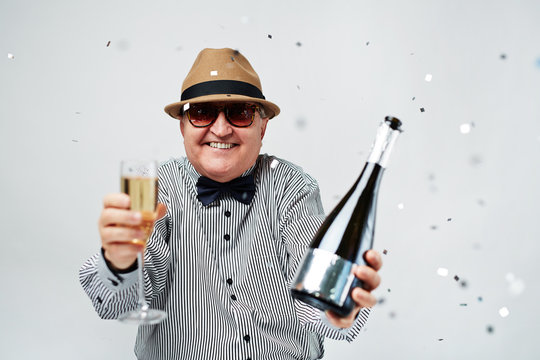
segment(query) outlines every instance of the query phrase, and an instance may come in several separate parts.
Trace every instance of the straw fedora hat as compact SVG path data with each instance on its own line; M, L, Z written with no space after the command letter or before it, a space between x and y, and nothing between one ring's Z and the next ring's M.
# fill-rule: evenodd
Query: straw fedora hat
M257 74L248 61L239 51L228 48L222 49L205 49L200 52L182 85L180 101L167 105L164 110L173 118L180 119L184 103L216 102L236 102L241 101L258 103L263 106L268 117L272 118L279 114L280 110L277 105L266 100L263 94L260 80Z

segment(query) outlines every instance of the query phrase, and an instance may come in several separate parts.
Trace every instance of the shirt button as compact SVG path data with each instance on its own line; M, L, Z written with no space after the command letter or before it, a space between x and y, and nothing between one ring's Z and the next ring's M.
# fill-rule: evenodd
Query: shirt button
M225 234L224 237L225 240L228 241L230 240L230 235L229 234Z
M226 217L230 217L231 216L231 212L227 210L227 212L226 210L224 214Z
M237 300L237 297L233 294L232 296L231 294L231 299L233 300Z
M247 342L251 341L250 340L250 336L248 335L246 335L242 338Z
M230 278L229 278L225 281L230 285L234 284L233 283L233 280Z

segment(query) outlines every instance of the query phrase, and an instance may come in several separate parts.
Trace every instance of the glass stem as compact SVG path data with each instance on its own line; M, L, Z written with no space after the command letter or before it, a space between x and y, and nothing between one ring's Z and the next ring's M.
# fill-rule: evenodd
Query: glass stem
M138 280L139 286L138 290L139 294L138 307L143 311L147 311L149 307L145 299L144 285L143 272L143 252L144 250L137 252L138 275Z

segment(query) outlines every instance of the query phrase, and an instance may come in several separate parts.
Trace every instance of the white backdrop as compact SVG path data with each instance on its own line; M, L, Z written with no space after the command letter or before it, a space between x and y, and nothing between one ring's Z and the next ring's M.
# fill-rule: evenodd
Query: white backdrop
M121 158L144 156L165 160L185 154L177 122L163 113L163 107L179 98L180 85L197 54L203 47L231 47L243 51L262 78L264 94L282 108L282 113L270 123L262 150L297 163L319 180L325 209L328 213L353 183L362 168L379 123L387 114L402 118L405 131L399 139L381 187L376 234L376 249L387 250L377 304L364 332L351 344L328 341L325 359L537 359L540 355L538 315L540 232L538 224L540 132L540 1L389 1L277 1L76 1L0 0L0 125L2 249L0 253L0 359L132 359L136 328L99 319L78 283L78 267L100 247L96 223L104 193L119 191L118 166ZM439 268L449 269L446 277L437 274ZM501 307L510 311L507 317L500 316Z

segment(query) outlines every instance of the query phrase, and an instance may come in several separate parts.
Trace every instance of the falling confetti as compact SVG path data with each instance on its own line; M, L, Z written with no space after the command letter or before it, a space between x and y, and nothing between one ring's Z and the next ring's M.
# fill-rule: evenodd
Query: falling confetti
M499 309L499 315L504 318L508 316L509 315L509 311L507 307L501 307L503 308Z
M423 107L421 108L420 109L421 112L425 112L425 110Z
M483 297L481 296L480 296L477 298L479 302L482 302L483 301Z
M462 288L466 288L468 284L465 280L462 280L460 283L460 284Z
M475 166L480 165L483 161L482 157L480 155L474 154L470 157L469 161L471 165Z
M439 342L445 340L443 338L439 338L438 340Z
M370 42L368 40L366 43L366 46L369 46Z
M7 55L8 59L14 59L14 55L12 53L8 53Z
M494 332L494 327L490 325L489 324L486 328L486 331L491 334L492 333Z
M302 45L302 43L300 42L296 42L296 46L299 47L303 46Z
M377 300L378 305L379 304L383 304L385 302L385 298L381 298Z
M466 307L467 305L467 303L461 303L460 306L462 307Z
M431 230L437 230L438 227L435 225L433 225L429 228L431 228Z
M455 275L454 278L455 281L459 281L460 277L459 279L459 276Z
M391 290L390 287L389 289L388 287L387 292L389 292L390 294Z
M384 256L385 254L386 256L388 252L385 248L383 251Z
M447 220L448 222L452 221L452 218L448 218Z
M404 204L402 203L400 203L397 205L398 209L403 210L404 208Z
M524 291L525 287L525 283L522 279L517 277L512 273L508 273L507 275L506 273L506 279L508 283L508 290L511 294L516 296L521 294Z
M449 276L448 275L449 272L447 268L442 268L442 267L437 269L437 274L443 277Z
M72 138L72 142L79 142L79 140L73 139Z
M415 99L415 97L412 97L412 101L416 100Z
M210 73L211 76L217 76L218 75L218 71L216 70L212 70Z
M505 60L507 57L507 55L503 53L500 55L500 59Z
M471 124L467 123L465 123L460 125L460 131L462 134L466 134L470 133L471 129Z
M536 67L540 68L540 57L536 59Z
M109 47L111 42L112 41L108 41L106 47Z
M297 84L297 89L300 90L300 86L298 85Z
M301 117L300 117L296 119L295 123L297 128L300 129L304 129L306 126L307 122L305 118Z
M477 201L478 205L483 206L485 206L485 201L482 199L477 199Z
M425 77L425 81L427 82L431 82L432 78L432 74L426 74Z
M268 38L271 39L272 39L272 35L270 34L268 34Z
M279 165L279 161L276 159L275 159L271 162L270 166L273 170L274 169Z

